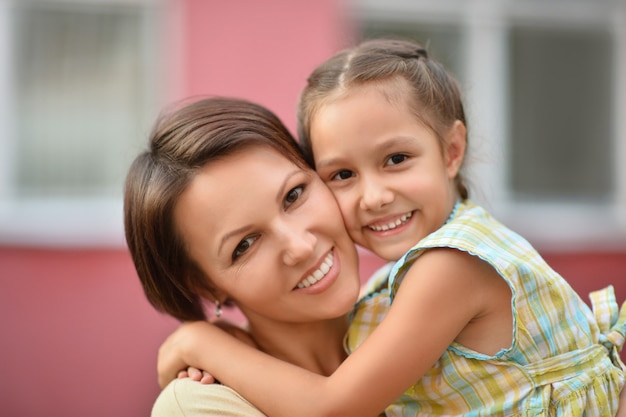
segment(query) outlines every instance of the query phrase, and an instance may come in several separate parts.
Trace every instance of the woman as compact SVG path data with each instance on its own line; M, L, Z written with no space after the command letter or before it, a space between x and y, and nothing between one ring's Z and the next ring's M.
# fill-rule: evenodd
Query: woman
M209 98L192 103L160 117L151 135L149 150L139 155L132 164L126 180L124 204L126 238L131 255L148 300L157 309L184 321L205 319L204 300L214 303L218 312L225 303L236 304L248 320L250 336L259 349L271 355L323 375L330 375L346 356L341 343L348 326L347 314L358 298L359 286L356 250L346 231L333 196L316 174L305 162L295 141L277 117L262 107L243 100L220 98ZM165 412L171 404L163 395L173 397L178 386L165 391L155 405L153 416ZM194 390L223 390L236 402L242 400L227 389L197 385ZM211 404L203 404L209 408L199 411L209 416Z

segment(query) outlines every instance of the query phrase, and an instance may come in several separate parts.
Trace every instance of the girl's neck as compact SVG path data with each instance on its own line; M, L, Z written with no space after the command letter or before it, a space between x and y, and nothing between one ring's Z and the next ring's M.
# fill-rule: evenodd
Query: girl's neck
M349 322L346 315L339 318L311 323L283 323L269 322L262 320L250 320L249 331L261 350L270 355L308 370L326 376L332 374L339 365L347 356L343 348L343 338L347 331Z

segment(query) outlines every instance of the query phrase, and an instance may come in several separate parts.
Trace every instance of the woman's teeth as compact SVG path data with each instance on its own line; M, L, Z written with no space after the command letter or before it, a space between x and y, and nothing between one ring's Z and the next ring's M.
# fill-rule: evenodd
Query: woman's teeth
M383 225L369 226L370 229L377 232L381 231L385 231L394 229L402 224L406 223L406 221L412 217L412 212L410 212L406 214L401 216L400 218L393 222Z
M322 263L319 268L306 278L297 284L297 288L305 288L310 286L321 280L329 271L333 264L333 254L331 251L326 257Z

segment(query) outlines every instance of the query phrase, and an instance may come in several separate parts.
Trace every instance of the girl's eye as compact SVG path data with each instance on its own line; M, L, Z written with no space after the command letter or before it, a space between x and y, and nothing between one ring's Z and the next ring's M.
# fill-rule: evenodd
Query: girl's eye
M387 159L386 164L387 165L396 165L401 163L408 159L408 156L404 154L394 154Z
M304 185L300 185L288 191L285 197L284 202L284 207L288 207L297 201L300 197L304 191Z
M250 236L241 241L237 246L234 251L232 255L232 261L234 261L245 253L251 247L254 242L258 237L254 236Z
M342 170L338 172L330 179L333 180L337 180L339 181L346 180L354 176L353 172L349 170Z

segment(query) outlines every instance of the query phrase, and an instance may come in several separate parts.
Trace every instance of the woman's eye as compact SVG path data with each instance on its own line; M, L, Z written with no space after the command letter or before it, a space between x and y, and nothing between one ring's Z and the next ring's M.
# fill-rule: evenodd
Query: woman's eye
M297 201L300 197L304 191L304 185L300 185L288 191L285 197L284 201L285 207L288 207Z
M244 254L252 245L257 238L258 237L252 236L246 238L239 243L235 249L232 255L232 260L234 261L235 260Z
M401 163L408 159L408 156L404 154L394 154L387 159L386 164L387 165L396 165Z
M353 172L349 170L342 170L338 172L330 179L334 180L343 181L341 180L346 180L354 176Z

